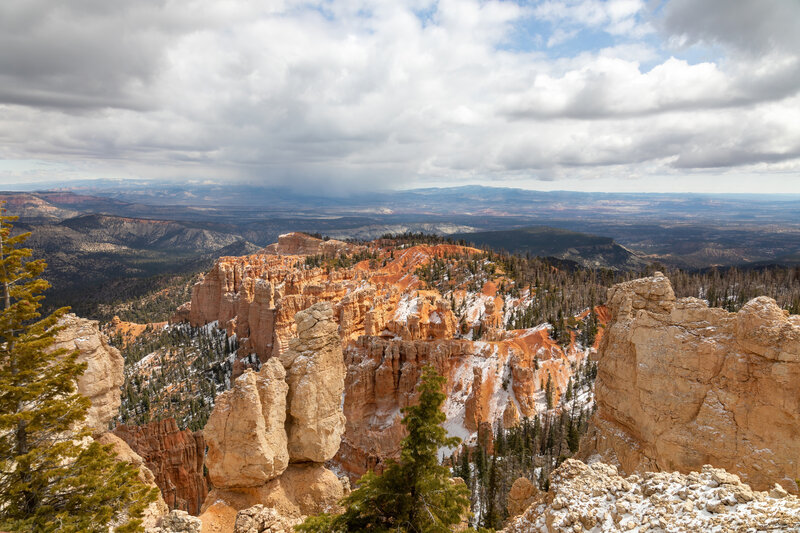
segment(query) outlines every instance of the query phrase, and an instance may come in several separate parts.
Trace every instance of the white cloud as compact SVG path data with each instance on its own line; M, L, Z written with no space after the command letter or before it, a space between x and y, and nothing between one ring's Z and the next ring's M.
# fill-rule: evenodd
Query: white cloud
M122 6L100 0L60 3L37 0L6 0L0 8L0 158L57 161L69 167L72 174L243 179L288 183L295 186L366 187L406 185L410 181L489 179L497 180L590 178L623 175L627 178L732 168L786 173L800 158L800 58L791 37L767 37L763 25L786 29L771 13L747 38L758 44L758 56L742 48L742 38L731 36L744 15L714 26L710 9L694 13L710 25L689 18L689 3L671 0L662 19L654 19L642 0L543 1L528 9L511 2L464 0L290 2L142 0ZM515 51L516 29L531 18L553 25L546 46L581 42L580 30L603 31L617 39L612 47L584 50L571 57L550 58L545 51ZM664 47L677 38L687 47L706 42L722 48L724 55L694 62L663 54L654 43L656 26Z

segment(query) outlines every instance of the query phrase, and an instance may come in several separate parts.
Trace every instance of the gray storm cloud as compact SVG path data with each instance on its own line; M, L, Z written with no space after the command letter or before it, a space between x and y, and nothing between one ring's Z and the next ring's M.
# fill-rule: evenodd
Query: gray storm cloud
M430 180L456 183L476 176L491 180L555 179L577 168L576 176L614 172L647 180L648 176L713 168L785 172L800 167L800 2L772 0L736 2L671 0L657 11L641 0L580 0L525 3L459 0L399 2L216 2L211 0L112 2L103 1L7 0L0 4L0 158L16 160L62 161L94 175L235 179L318 187L389 187ZM607 34L614 44L581 50L581 31ZM522 26L549 29L549 34L520 38ZM570 52L550 52L564 43L573 43Z

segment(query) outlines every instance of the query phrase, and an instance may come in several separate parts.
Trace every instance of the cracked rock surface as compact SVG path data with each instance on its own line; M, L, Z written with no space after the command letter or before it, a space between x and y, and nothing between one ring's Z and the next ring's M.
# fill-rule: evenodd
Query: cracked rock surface
M615 467L602 463L588 465L573 459L568 459L551 475L551 491L539 496L523 515L513 520L504 533L558 533L591 531L598 533L625 531L667 531L673 533L712 531L718 533L800 531L800 500L781 491L761 492L753 490L735 475L707 465L700 471L684 475L676 472L647 473L622 477Z
M618 284L608 290L611 318L599 346L596 394L598 408L579 454L586 459L596 454L605 462L616 464L625 472L700 470L707 463L737 474L755 489L770 490L776 481L788 492L797 494L800 475L800 358L800 316L790 316L768 297L751 299L737 314L709 306L697 298L676 299L668 279L660 272L651 277Z

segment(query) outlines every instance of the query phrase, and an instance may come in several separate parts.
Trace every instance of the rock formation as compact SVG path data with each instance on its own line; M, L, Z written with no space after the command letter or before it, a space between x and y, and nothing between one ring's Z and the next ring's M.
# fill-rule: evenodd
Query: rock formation
M304 337L294 316L320 302L332 303L331 331L337 329L346 364L344 414L347 419L344 437L330 432L330 428L303 425L306 431L330 433L328 449L300 451L291 443L306 440L294 428L293 418L325 420L332 428L341 426L321 410L329 410L339 391L327 389L319 402L294 402L289 391L287 425L291 461L320 460L338 446L339 452L334 462L355 479L371 467L381 471L383 460L397 455L403 434L400 409L416 401L416 387L424 364L431 363L447 378L449 433L465 439L475 439L480 427L501 420L508 428L546 408L544 389L549 377L553 385L553 399L556 403L572 375L571 364L583 358L585 353L561 349L544 327L513 331L498 329L506 322L507 307L530 305L530 292L525 288L515 300L499 295L498 285L489 280L477 292L463 283L445 299L438 291L427 288L418 276L420 269L435 263L449 262L481 252L473 248L446 244L362 249L375 256L347 267L317 267L320 252L321 241L290 235L264 253L241 257L222 257L194 288L190 305L181 308L175 319L184 318L196 326L216 321L238 337L240 358L255 353L263 363L273 356L284 361L290 386L296 381L290 362L309 348L301 346ZM459 325L451 304L464 310L463 334L481 328L482 340L455 339ZM244 366L234 365L234 378ZM297 390L306 385L297 380ZM309 442L323 443L315 436ZM318 352L321 345L309 349Z
M513 520L504 533L571 533L577 531L664 531L679 533L694 533L700 531L740 532L749 531L796 531L800 523L800 500L776 488L771 493L754 491L734 474L705 465L700 472L692 472L686 475L675 472L645 473L622 478L615 467L602 463L588 465L573 459L568 459L551 476L550 492L539 495L523 515Z
M217 397L215 407L203 431L208 447L207 463L210 482L216 488L258 487L282 474L289 463L285 425L286 413L286 396L288 389L284 367L278 359L269 359L258 373L249 370L237 378L231 389Z
M347 252L352 252L362 247L334 239L324 240L299 232L292 232L278 236L278 242L267 246L264 250L267 253L286 255L322 255L332 257Z
M205 454L205 444L202 432L180 431L174 419L167 419L138 426L122 425L115 428L112 433L122 439L139 455L143 458L148 468L155 476L155 482L161 490L163 497L170 509L184 510L194 515L198 514L201 506L208 492L206 481L203 472L203 466Z
M160 520L158 526L144 529L146 533L201 533L202 523L199 518L189 515L186 511L178 510L173 510Z
M87 369L77 381L77 389L79 393L89 398L91 402L85 423L97 434L106 431L110 422L117 414L121 401L121 393L120 388L124 382L123 368L124 360L119 351L109 344L104 334L100 332L97 321L80 318L73 314L66 314L58 324L63 328L57 335L53 350L64 349L70 352L77 350L79 352L78 361L87 363Z
M112 433L108 432L101 435L96 439L100 444L113 446L112 449L119 461L127 462L139 467L139 479L147 485L153 487L157 487L156 480L153 473L146 465L145 460L130 448L125 441L121 439ZM145 510L142 519L142 525L146 528L150 528L154 527L160 522L161 518L169 512L168 506L160 494L156 500L149 505Z
M341 346L331 304L325 302L316 304L296 315L298 338L293 339L283 357L269 359L258 373L249 370L236 379L231 389L220 395L204 432L209 448L207 462L212 488L202 508L203 530L233 531L237 512L260 504L276 510L281 517L291 519L337 509L337 502L345 495L345 487L339 478L321 464L336 453L345 422L341 409L344 374Z
M255 352L263 361L272 356L279 356L288 349L288 341L296 335L294 315L321 300L334 303L334 318L339 323L341 340L345 344L363 334L397 336L407 340L451 338L455 331L456 321L448 302L441 299L436 291L416 291L419 282L413 274L416 268L446 254L469 249L450 245L417 246L403 250L381 268L371 268L366 260L350 268L330 270L305 266L306 255L285 255L282 251L289 250L304 254L309 250L304 247L277 246L278 254L267 253L241 257L224 257L219 259L208 274L194 286L191 302L178 309L172 322L185 320L196 326L216 321L231 333L237 333L243 356Z
M318 303L295 315L298 337L290 341L288 350L279 358L287 370L286 377L289 387L286 425L288 437L288 450L291 462L324 462L333 458L338 450L345 427L345 418L342 412L342 397L345 380L345 369L337 325L333 318L333 307L327 303Z
M301 522L299 519L287 518L281 515L273 508L268 508L260 504L238 512L235 519L234 529L234 533L294 533L294 526Z
M507 505L508 517L513 518L522 515L529 507L539 493L538 487L527 478L519 477L513 484L508 494Z
M800 358L800 316L789 316L769 298L761 297L748 302L737 314L710 307L703 301L691 297L676 300L668 279L659 272L653 277L618 284L609 290L608 298L611 317L600 344L596 394L598 410L592 420L592 427L580 450L583 457L598 453L604 460L618 464L626 472L658 470L689 472L709 463L735 473L756 489L769 489L775 481L794 494L800 474Z
M494 341L472 341L460 339L405 341L400 339L363 336L350 344L345 352L346 368L344 414L347 420L346 430L335 462L355 478L372 468L380 472L385 459L398 456L403 433L401 409L417 401L416 387L424 365L431 364L447 379L446 388L447 397L444 408L447 415L445 426L450 434L465 439L476 438L480 426L498 420L508 421L507 428L516 424L520 416L532 416L545 408L544 388L549 374L553 383L555 401L566 388L571 373L570 358L549 337L545 328L506 332L505 339Z

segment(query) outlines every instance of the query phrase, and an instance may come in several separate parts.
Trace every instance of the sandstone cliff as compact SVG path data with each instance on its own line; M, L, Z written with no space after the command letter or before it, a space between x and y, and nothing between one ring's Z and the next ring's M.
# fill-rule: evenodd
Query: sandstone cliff
M201 432L180 431L174 418L153 422L140 426L120 425L113 430L113 434L125 441L131 449L143 458L148 468L155 475L155 482L160 489L163 497L170 509L184 510L194 515L199 513L200 507L207 494L208 490L203 471L205 452L205 443Z
M77 389L79 393L89 398L91 403L85 423L97 434L106 431L110 422L117 414L121 401L120 388L124 382L124 360L119 351L109 344L104 334L100 332L97 321L80 318L73 314L67 314L58 324L63 328L57 335L53 349L65 349L69 352L79 351L78 361L87 363L87 369L77 381Z
M371 268L368 261L363 261L350 268L329 269L305 265L305 256L264 254L240 257L224 257L219 259L210 271L193 289L191 302L178 310L172 321L186 320L196 327L215 321L239 338L241 355L257 353L263 361L272 356L281 356L288 348L288 342L296 333L294 315L317 302L326 301L334 303L334 318L338 323L342 342L346 343L362 334L394 336L409 340L450 338L455 333L456 321L449 305L434 291L418 291L419 282L413 273L418 267L460 248L450 245L433 246L417 246L400 251L392 257L386 252L383 266Z
M684 475L675 472L645 473L622 478L615 467L600 462L588 466L577 460L567 459L551 476L550 492L539 495L523 515L512 520L505 533L571 533L577 531L665 531L677 533L693 533L701 531L737 532L752 531L796 531L800 522L800 500L777 487L768 493L754 491L736 476L721 469L704 466L701 471Z
M582 444L581 455L599 454L604 460L616 463L626 472L653 470L697 471L706 463L736 473L756 489L768 489L776 480L787 490L796 494L800 475L800 360L800 316L788 316L772 299L761 297L748 302L737 314L710 307L696 298L676 299L668 279L658 272L655 276L616 285L608 291L610 318L600 345L596 393L598 410L592 420L592 429Z
M346 430L335 462L356 479L369 469L381 470L385 459L398 456L403 432L400 409L418 401L416 389L424 365L431 364L446 378L445 426L449 434L470 441L476 439L480 425L502 420L509 427L517 423L521 415L530 417L546 409L544 388L549 374L553 384L555 401L566 388L571 372L571 358L549 337L545 328L507 332L504 339L495 341L474 341L459 339L412 341L364 336L349 345L345 353L347 372L345 383L344 414L347 420Z
M318 303L296 315L298 337L290 341L289 348L279 359L287 370L286 378L289 388L287 400L287 418L286 423L289 455L292 462L324 462L333 458L338 450L345 427L345 417L342 412L342 397L345 381L345 369L337 325L333 318L333 307L326 303Z

